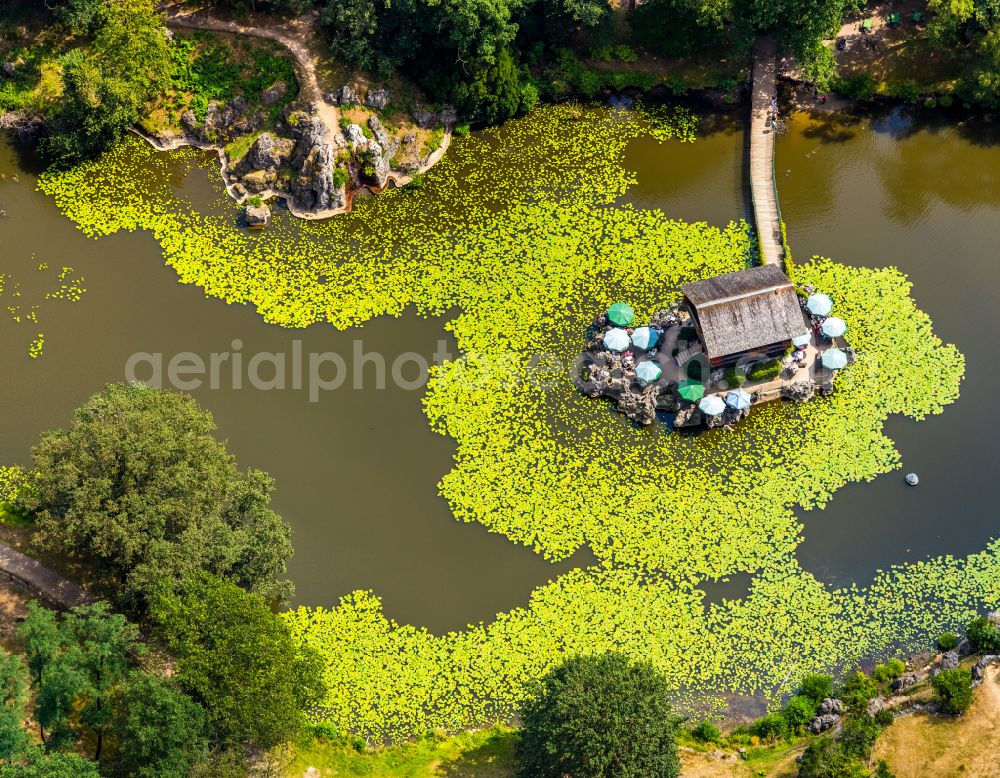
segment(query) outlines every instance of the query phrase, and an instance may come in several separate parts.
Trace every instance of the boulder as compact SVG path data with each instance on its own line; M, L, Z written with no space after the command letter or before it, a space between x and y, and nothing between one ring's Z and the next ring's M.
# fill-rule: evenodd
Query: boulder
M268 190L272 188L276 181L276 174L274 170L253 170L243 175L241 181L248 192L255 193L260 193Z
M391 98L390 93L385 89L381 87L376 87L368 90L365 99L364 104L369 107L379 111L384 110Z
M946 670L958 668L960 659L957 650L951 650L941 655L940 670Z
M196 131L198 124L197 118L193 110L188 109L181 114L180 121L185 130L192 133Z
M339 101L337 95L332 92L327 92L323 94L323 98L325 102L331 105L338 105Z
M961 639L961 640L954 650L962 657L970 656L973 652L971 644L966 637Z
M873 717L882 710L888 708L888 703L885 697L878 696L869 701L867 708L868 715Z
M439 116L422 105L418 105L413 112L412 116L416 124L422 129L431 129L440 123Z
M456 123L458 116L457 111L453 105L444 104L439 115L439 121L447 127L451 127Z
M781 387L780 393L782 398L790 399L796 402L804 402L810 400L814 394L814 384L810 381L797 381L789 385Z
M380 144L375 141L368 141L365 153L366 160L371 166L372 170L370 176L376 185L381 188L387 184L390 171L389 161L384 153Z
M390 138L384 126L377 116L373 115L368 118L368 125L383 150L384 155L391 160L399 146L395 140Z
M918 678L915 674L908 674L910 675L903 676L892 681L890 688L894 693L898 693L911 686L917 682Z
M357 105L359 102L356 91L348 85L345 85L340 88L338 95L339 103L342 105Z
M996 611L988 613L987 620L996 626L1000 627L1000 611Z
M642 392L624 391L618 401L618 408L624 415L642 425L647 425L655 421L656 405L655 392Z
M262 91L261 96L261 102L265 105L273 105L281 101L287 93L288 89L288 85L284 81L279 81Z
M703 415L699 408L695 405L691 405L678 410L674 420L674 428L680 428L695 427L701 425L704 419Z
M206 111L205 119L200 130L200 136L203 141L214 143L224 143L254 130L260 123L260 117L254 114L249 113L249 107L244 98L239 95L228 104L224 105L214 101L210 103Z
M238 165L239 169L247 172L255 170L276 170L285 164L290 158L295 145L292 140L284 138L276 138L270 133L262 133L255 141Z
M364 133L363 129L358 124L350 124L344 131L345 138L349 144L356 148L363 147L367 145L368 140Z
M810 732L814 734L820 734L827 731L835 726L839 719L838 715L830 713L831 714L823 714L816 717L810 722L809 727Z
M5 61L3 65L3 72L5 76L10 77L14 77L16 74L16 66L14 62L10 61Z
M1000 661L1000 655L983 655L972 669L972 676L974 681L981 681L984 676L986 667L992 663Z
M270 208L264 204L257 206L247 204L244 209L244 214L248 228L253 229L262 229L269 224L271 217Z
M236 182L232 187L232 192L235 198L240 201L241 201L250 194L242 183Z
M834 698L826 698L821 702L818 713L822 715L827 714L835 714L839 715L843 713L844 707L843 703L840 699Z

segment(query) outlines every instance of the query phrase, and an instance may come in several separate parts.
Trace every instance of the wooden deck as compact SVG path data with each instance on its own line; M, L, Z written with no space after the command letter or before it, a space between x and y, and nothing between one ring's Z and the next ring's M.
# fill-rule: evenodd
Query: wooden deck
M781 231L781 220L774 179L774 157L775 135L771 122L771 108L776 96L776 45L773 39L763 38L754 47L751 92L751 113L749 169L755 224L760 240L763 264L775 264L783 269L784 253Z

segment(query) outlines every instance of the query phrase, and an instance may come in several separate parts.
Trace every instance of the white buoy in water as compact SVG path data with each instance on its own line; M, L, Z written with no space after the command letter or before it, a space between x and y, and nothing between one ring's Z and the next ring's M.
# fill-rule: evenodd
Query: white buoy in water
M911 486L915 486L919 483L919 479L916 473L908 473L905 478L906 483Z

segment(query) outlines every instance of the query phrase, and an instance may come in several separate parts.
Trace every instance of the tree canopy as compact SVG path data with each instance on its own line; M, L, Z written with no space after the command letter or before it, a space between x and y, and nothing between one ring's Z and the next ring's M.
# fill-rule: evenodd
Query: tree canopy
M194 575L180 593L163 595L154 605L152 616L159 632L176 661L176 679L207 709L209 721L221 740L230 743L252 743L266 750L299 735L305 723L304 712L322 693L319 656L296 645L286 624L271 611L263 599L204 572Z
M569 775L579 778L669 778L680 774L675 741L680 721L669 705L667 684L650 663L633 663L621 653L608 654L572 658L547 674L520 713L524 728L518 750L520 762L518 778L560 778Z
M96 587L120 607L141 618L150 598L179 584L195 571L207 570L274 601L290 596L292 585L281 578L291 549L289 528L268 506L273 482L261 471L240 472L224 445L214 437L214 419L188 396L148 388L115 384L108 387L75 412L71 428L47 433L33 450L34 468L22 501L38 516L39 540L48 547L87 562Z

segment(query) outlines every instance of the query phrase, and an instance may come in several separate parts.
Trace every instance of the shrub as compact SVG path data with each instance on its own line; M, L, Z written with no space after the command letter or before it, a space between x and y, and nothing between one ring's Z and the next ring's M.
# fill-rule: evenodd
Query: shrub
M866 101L872 99L875 93L875 83L871 74L866 72L850 78L840 79L837 83L837 90L849 98L856 100Z
M614 47L613 51L614 55L618 60L629 63L636 62L638 58L637 53L629 46L625 44L619 44Z
M770 380L778 375L781 371L781 364L779 360L771 360L763 362L758 362L751 366L747 372L747 376L748 380L753 382Z
M898 82L888 82L885 87L885 93L889 96L910 103L915 102L919 96L919 88L915 81L909 79Z
M877 693L877 684L865 674L859 671L848 678L841 690L840 697L849 707L864 708L867 704Z
M773 713L766 715L755 722L751 727L751 732L763 741L772 742L786 737L788 733L788 722L782 714L778 713Z
M254 208L258 208L262 207L263 203L262 197L258 193L247 198L246 203L250 206Z
M339 188L345 187L349 180L349 175L346 170L340 167L336 167L333 172L332 177L334 187Z
M731 387L741 386L747 381L745 371L734 366L726 369L724 372L724 379L728 386Z
M881 725L872 717L864 713L848 716L838 738L838 743L843 754L849 758L858 759L867 759L876 740L882 729Z
M816 704L813 700L805 696L797 695L790 698L786 704L782 712L790 730L797 733L801 732L815 716L817 708Z
M953 714L960 714L969 708L972 703L973 697L971 687L972 679L971 672L963 667L940 671L933 679L932 684L937 702L943 712Z
M938 648L943 651L949 651L955 648L959 644L959 639L956 634L949 632L945 632L940 635L937 642Z
M633 663L623 654L609 653L601 655L571 658L543 678L521 712L523 724L521 741L518 747L520 778L558 778L564 775L583 776L612 775L620 778L677 777L680 770L675 741L679 721L668 704L669 689L663 677L647 662Z
M703 743L708 743L717 742L721 734L719 728L709 720L703 720L694 727L691 731L692 737L697 741Z
M833 679L830 675L814 674L808 674L801 679L798 691L798 695L807 697L818 705L824 699L829 698L832 694L832 685Z
M966 635L974 651L978 653L996 651L1000 651L1000 632L994 624L984 617L979 617L970 622L967 628Z
M873 675L874 679L879 683L887 683L898 678L904 673L906 668L904 663L897 658L893 658L884 664L878 665L874 668Z
M893 714L889 709L883 708L878 711L874 717L877 724L884 729L885 728L893 724L895 718Z
M470 134L470 125L467 123L461 123L454 126L453 134L457 137L464 137Z

